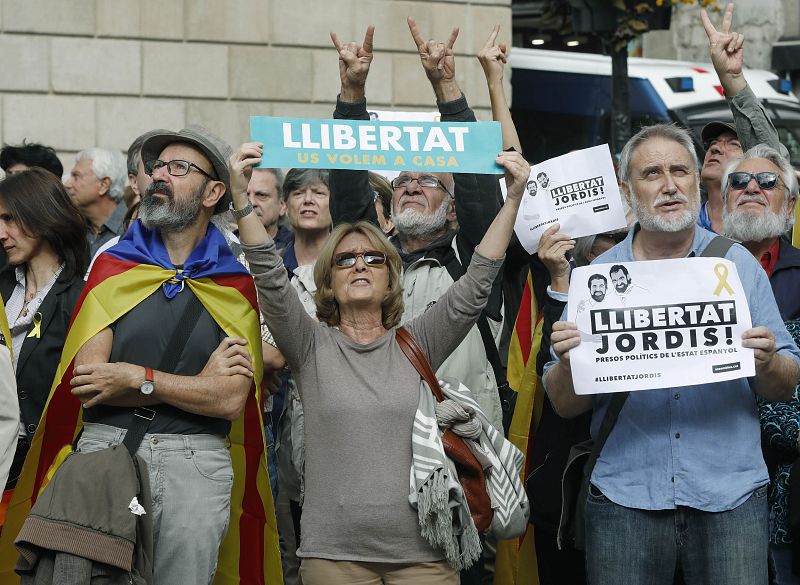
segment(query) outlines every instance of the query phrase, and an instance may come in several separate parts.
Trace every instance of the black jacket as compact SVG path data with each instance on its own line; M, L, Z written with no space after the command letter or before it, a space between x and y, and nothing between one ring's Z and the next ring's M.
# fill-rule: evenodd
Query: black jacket
M80 275L69 278L62 273L46 296L39 310L42 315L40 338L26 337L19 355L15 355L17 374L17 388L21 418L29 437L32 437L37 427L51 388L75 305L83 289L84 283ZM0 292L6 305L16 285L15 269L8 264L0 273Z
M800 249L793 247L787 239L781 237L778 258L771 275L770 281L778 308L784 321L800 320Z

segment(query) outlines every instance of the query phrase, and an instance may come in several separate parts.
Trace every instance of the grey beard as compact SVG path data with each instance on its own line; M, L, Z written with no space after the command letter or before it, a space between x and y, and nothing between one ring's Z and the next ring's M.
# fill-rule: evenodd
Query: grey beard
M756 242L780 236L790 228L790 221L785 217L786 211L786 203L781 213L776 213L767 208L763 214L754 216L736 209L730 214L726 208L723 212L723 235L742 242Z
M162 232L177 233L185 230L195 222L200 214L202 197L208 180L206 180L188 201L177 200L173 197L163 202L147 194L141 201L139 211L139 218L147 229L157 229Z
M426 213L413 209L408 209L398 214L392 212L392 219L398 233L401 237L412 238L424 238L433 235L444 227L447 221L447 213L450 202L450 198L446 196L439 208L434 213Z
M638 197L634 191L632 199L632 209L642 228L647 231L671 233L676 233L687 229L694 224L699 216L700 208L699 196L689 200L691 204L690 209L686 210L681 216L669 221L658 215L650 213L650 210L641 205Z

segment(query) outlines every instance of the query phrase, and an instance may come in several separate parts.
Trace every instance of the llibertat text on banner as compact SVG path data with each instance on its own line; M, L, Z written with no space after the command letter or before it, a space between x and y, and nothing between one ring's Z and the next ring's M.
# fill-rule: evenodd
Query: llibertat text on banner
M559 223L560 231L574 238L617 230L627 226L624 209L608 145L604 144L568 153L532 166L531 171L515 225L515 233L526 251L531 254L537 251L542 234L553 225ZM505 197L505 185L501 183L501 189Z
M252 116L250 120L251 139L264 145L261 168L308 168L389 171L400 171L501 174L505 171L494 161L503 148L500 125L496 122L449 122L445 123L414 121L365 121L283 118Z
M720 258L682 258L665 260L596 264L577 268L572 272L568 303L568 320L576 323L581 337L581 343L569 352L574 387L577 394L591 394L695 385L755 376L755 361L752 349L742 347L742 333L752 327L747 300L734 263Z

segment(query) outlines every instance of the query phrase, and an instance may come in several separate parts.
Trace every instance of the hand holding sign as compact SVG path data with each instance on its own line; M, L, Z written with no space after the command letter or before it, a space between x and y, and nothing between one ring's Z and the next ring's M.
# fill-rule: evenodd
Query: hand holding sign
M513 151L503 151L497 156L496 163L505 168L505 183L507 191L506 198L515 201L519 203L525 190L526 182L530 172L530 166L520 153Z
M555 224L542 233L537 254L551 275L551 288L556 291L567 293L569 284L570 264L566 256L566 254L575 248L575 242L568 234L561 232L559 224Z
M346 44L342 44L335 32L330 33L331 39L339 54L339 68L341 83L343 89L359 88L363 91L373 57L373 45L374 27L370 25L367 29L362 45L354 41Z
M577 326L574 322L566 321L558 321L553 324L551 336L551 346L560 362L569 369L571 368L570 351L580 345L581 339Z
M753 349L756 367L760 369L768 364L776 354L777 348L774 335L767 327L760 326L745 331L742 335L742 346Z

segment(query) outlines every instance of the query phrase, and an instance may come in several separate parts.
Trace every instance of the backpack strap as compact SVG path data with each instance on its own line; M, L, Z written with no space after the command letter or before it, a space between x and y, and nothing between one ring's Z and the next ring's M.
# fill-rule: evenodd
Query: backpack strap
M704 249L697 257L717 257L724 258L728 251L735 242L733 240L723 236L717 235Z

